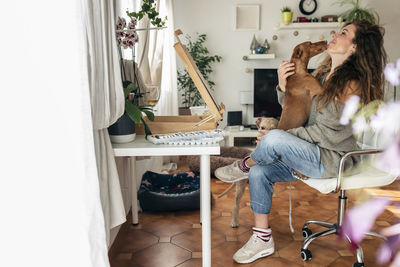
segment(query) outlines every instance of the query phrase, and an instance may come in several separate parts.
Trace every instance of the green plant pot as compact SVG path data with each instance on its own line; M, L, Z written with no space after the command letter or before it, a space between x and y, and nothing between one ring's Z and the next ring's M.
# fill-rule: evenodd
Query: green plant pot
M282 23L285 25L287 25L291 23L292 21L292 17L293 13L291 12L284 12L280 13L282 14Z

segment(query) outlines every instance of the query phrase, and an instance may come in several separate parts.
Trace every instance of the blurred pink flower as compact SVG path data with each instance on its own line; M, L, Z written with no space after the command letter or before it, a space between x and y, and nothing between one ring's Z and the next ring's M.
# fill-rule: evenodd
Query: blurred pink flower
M379 157L376 162L376 166L395 175L400 175L400 137L396 136L395 136L391 142L384 151Z
M377 263L382 264L386 264L391 261L392 261L396 253L397 248L400 243L400 232L399 234L391 236L388 237L386 241L382 244L378 251L377 259ZM398 261L398 264L394 264L394 266L399 266L400 260L400 258L398 254L396 257L396 261Z
M375 221L376 217L380 215L384 210L386 206L390 203L390 198L374 198L352 208L347 212L342 225L339 230L339 236L343 239L346 235L351 241L351 248L355 250L363 239L365 235L371 228Z
M400 102L389 102L389 103L381 105L375 115L372 115L370 119L370 125L373 130L381 133L388 137L392 137L400 134Z
M343 125L345 125L349 124L351 117L357 112L359 104L360 98L359 96L353 95L347 100L340 119L340 123Z
M388 81L393 85L396 86L400 84L400 59L398 59L396 63L397 64L392 63L388 63L385 68L384 71L385 76Z
M365 118L366 117L361 116L357 116L354 121L352 126L354 135L355 134L358 134L368 129L368 124Z

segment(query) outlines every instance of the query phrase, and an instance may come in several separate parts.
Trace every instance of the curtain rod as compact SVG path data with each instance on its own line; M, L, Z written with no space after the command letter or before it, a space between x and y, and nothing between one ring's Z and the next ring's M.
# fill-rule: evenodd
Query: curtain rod
M130 29L120 30L116 30L116 32L128 32L143 31L148 30L146 31L151 30L158 30L163 29L168 27L165 26L163 27L156 27L146 28Z

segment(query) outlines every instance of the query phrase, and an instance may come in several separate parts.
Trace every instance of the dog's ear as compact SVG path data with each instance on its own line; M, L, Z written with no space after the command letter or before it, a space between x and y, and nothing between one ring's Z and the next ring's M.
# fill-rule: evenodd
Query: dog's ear
M300 59L302 55L303 51L300 47L296 47L295 52L294 50L295 54L294 52L295 55L295 58Z
M255 122L258 128L259 128L261 120L261 118L257 118Z

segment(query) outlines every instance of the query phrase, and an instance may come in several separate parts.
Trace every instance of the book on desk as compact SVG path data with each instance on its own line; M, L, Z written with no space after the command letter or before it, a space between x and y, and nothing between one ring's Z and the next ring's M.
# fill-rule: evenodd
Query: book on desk
M175 31L175 35L177 42L173 45L177 53L195 85L199 91L201 96L209 110L205 115L201 116L155 116L154 121L151 121L146 118L144 118L153 134L163 134L175 132L185 132L203 130L212 130L216 129L219 121L220 121L225 110L225 106L221 103L218 105L211 93L207 82L202 75L185 45L182 44L178 36L183 33L179 29ZM144 134L144 130L143 125L140 125L137 130L137 134Z

